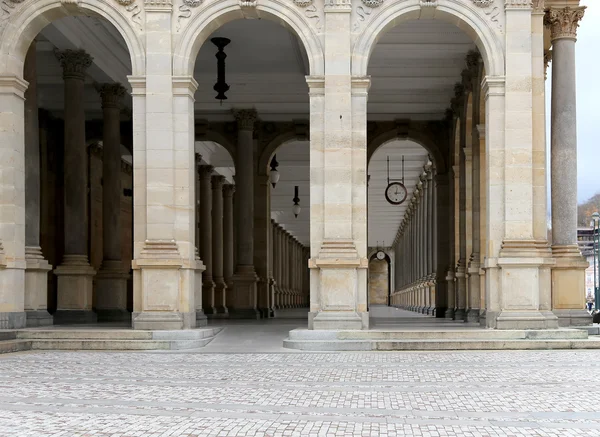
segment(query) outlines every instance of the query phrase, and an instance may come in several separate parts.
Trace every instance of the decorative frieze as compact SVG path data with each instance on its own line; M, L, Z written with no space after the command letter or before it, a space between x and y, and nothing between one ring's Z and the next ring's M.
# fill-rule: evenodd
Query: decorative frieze
M294 0L294 2L297 6L302 7L307 7L313 3L313 0Z
M385 0L362 0L362 3L366 6L370 8L376 8L382 5L384 1Z
M550 8L546 13L545 20L545 24L551 28L551 40L563 38L570 38L575 39L577 35L577 29L579 26L579 21L583 18L586 7L578 7L572 8L568 6L564 8Z
M482 8L485 8L492 5L494 2L494 0L472 0L475 5Z
M522 9L530 9L533 7L532 0L505 0L505 8L510 9L515 9L513 8Z

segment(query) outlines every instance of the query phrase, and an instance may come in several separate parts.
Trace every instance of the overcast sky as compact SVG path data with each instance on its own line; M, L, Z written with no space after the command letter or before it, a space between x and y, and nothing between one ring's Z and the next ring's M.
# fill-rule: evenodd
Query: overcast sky
M576 44L577 101L578 167L578 202L584 201L600 191L600 82L598 78L600 74L600 0L581 0L582 5L587 6L587 10L578 30L578 40ZM549 97L551 81L547 80L547 92ZM547 110L549 115L550 106L548 98ZM548 79L552 78L549 73Z

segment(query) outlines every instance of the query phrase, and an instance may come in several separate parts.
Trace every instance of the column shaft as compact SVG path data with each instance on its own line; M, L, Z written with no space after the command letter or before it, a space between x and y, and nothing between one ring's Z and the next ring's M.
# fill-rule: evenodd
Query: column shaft
M214 292L216 313L222 316L228 314L228 309L226 305L226 299L227 287L224 276L224 210L223 189L225 177L221 175L213 175L211 179L212 195L212 209L211 213L212 227L212 275L215 286Z
M93 277L96 273L88 262L88 210L87 206L88 168L85 131L84 92L85 72L92 62L92 58L83 51L67 50L63 52L56 52L63 69L64 89L64 180L65 194L64 229L65 241L63 262L55 271L58 281L57 311L55 315L55 323L78 323L95 322L98 318L92 310Z
M214 291L215 285L213 279L212 223L212 195L211 180L214 167L207 165L201 166L200 183L201 194L200 195L201 208L200 229L200 256L205 266L205 270L203 274L202 296L204 312L207 316L216 314L215 297Z

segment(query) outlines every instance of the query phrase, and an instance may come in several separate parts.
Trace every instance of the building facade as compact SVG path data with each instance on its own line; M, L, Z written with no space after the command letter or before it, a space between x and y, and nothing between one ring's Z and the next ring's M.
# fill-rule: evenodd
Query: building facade
M308 307L310 329L369 329L369 260L377 247L384 246L390 275L388 303L435 316L480 323L487 328L551 328L591 322L583 307L586 262L577 246L575 34L585 11L575 0L1 0L0 27L0 328L17 328L33 324L130 320L134 329L187 329L206 323L206 317L273 317L282 308ZM551 163L546 163L545 73L552 58ZM101 143L101 208L94 208L91 180L100 163L90 166L90 145ZM547 241L546 167L551 167L552 246ZM383 194L394 180L406 189L406 199L393 204ZM123 146L132 158L131 190L125 191L128 181ZM285 185L275 186L276 154ZM220 164L215 144L230 161ZM58 170L50 176L51 159L58 159ZM43 111L49 112L52 123L43 124ZM133 207L127 219L127 198Z

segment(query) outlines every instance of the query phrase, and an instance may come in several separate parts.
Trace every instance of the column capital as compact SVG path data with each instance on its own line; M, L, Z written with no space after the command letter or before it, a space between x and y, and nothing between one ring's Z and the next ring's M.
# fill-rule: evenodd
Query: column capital
M224 184L222 188L224 197L232 197L235 192L235 185L233 184Z
M216 191L224 189L223 188L224 183L226 178L222 175L218 174L213 174L211 177L211 183L212 189Z
M238 130L247 130L252 131L254 128L254 124L258 117L256 109L234 109L233 114L237 122Z
M214 168L212 165L200 165L199 168L199 176L200 180L209 180L212 175Z
M583 18L586 7L585 6L577 7L568 7L561 8L551 7L546 13L544 20L546 26L550 27L552 41L563 38L576 39L577 33L577 29L579 26L579 21Z
M63 51L55 50L54 53L57 59L60 63L63 70L63 79L74 78L84 80L86 71L91 65L94 58L83 50L74 50L68 49Z
M111 83L99 84L97 83L94 85L96 90L100 95L102 102L102 108L120 108L123 98L127 90L119 83Z

